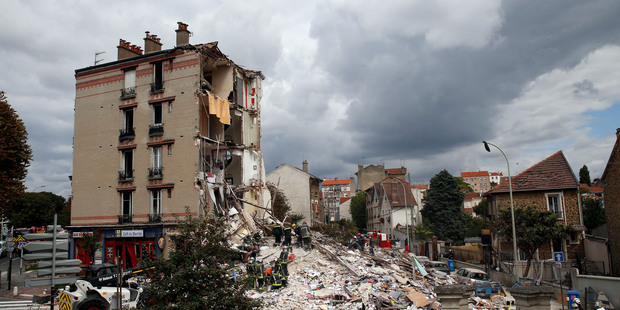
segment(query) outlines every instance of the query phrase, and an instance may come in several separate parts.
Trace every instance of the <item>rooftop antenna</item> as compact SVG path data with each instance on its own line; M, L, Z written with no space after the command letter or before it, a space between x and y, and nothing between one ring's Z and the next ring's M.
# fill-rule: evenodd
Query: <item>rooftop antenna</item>
M96 65L100 62L104 60L105 59L97 59L100 54L107 53L104 51L100 52L96 52L95 54L95 58L94 65Z

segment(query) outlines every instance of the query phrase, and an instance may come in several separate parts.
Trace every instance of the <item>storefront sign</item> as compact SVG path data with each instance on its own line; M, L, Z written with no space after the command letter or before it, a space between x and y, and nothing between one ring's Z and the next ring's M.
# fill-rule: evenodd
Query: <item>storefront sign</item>
M121 238L130 237L143 237L144 235L144 231L142 230L116 230L116 234L115 232L116 237L123 237Z
M157 242L157 244L160 249L164 249L165 245L165 239L164 237L160 237Z
M83 232L73 232L72 236L74 237L72 238L82 238L84 234L92 236L93 234L93 232L85 232L81 231Z

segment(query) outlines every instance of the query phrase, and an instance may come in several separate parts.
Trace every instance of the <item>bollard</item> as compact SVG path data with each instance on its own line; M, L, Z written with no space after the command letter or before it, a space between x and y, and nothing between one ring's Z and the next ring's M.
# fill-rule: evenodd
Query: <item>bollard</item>
M16 285L13 290L13 296L17 296L18 294L18 288Z

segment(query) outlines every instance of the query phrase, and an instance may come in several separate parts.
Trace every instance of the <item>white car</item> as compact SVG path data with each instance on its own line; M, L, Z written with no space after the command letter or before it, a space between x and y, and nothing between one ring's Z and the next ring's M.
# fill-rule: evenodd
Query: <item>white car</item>
M487 273L481 270L473 268L460 268L456 273L456 277L459 282L462 283L475 285L478 282L484 282L489 281L489 277Z

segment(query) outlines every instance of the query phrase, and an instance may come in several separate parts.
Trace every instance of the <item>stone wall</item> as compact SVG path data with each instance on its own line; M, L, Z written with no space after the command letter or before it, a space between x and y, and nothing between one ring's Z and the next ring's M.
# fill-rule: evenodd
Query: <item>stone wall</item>
M612 276L620 276L620 229L618 229L620 222L620 129L617 130L617 141L611 154L603 175L604 191L604 199L608 233L609 247L611 256Z

